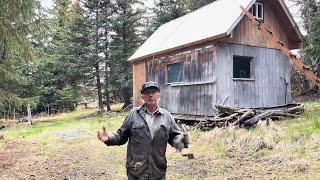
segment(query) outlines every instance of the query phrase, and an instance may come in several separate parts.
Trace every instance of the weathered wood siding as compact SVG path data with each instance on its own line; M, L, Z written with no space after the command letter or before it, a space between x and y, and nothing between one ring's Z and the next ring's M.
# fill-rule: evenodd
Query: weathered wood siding
M136 107L141 105L142 104L140 92L140 89L142 85L146 80L146 65L145 61L138 61L140 62L135 62L133 65L133 106Z
M279 2L272 1L268 0L261 0L257 2L263 3L264 7L264 22L268 29L272 31L274 36L284 43L285 46L291 48L298 48L299 44L299 38L294 29L290 23L289 19L286 17L284 11L280 7ZM277 47L257 28L249 18L245 16L239 23L233 31L233 34L229 37L224 38L224 42L262 47L273 48Z
M244 108L271 107L274 106L284 105L291 102L290 77L289 62L283 54L279 50L249 46L224 43L219 43L217 47L217 103L220 104L224 102L228 105ZM252 79L244 80L237 80L233 79L233 56L245 56L252 57L251 68Z
M209 116L214 115L212 111L212 103L216 103L216 87L215 83L216 75L216 55L214 46L204 46L204 47L185 52L177 53L151 60L146 63L146 67L147 81L155 81L159 83L161 90L161 96L160 105L168 110L172 113L198 115L207 115ZM184 73L183 74L184 79L183 83L167 84L167 65L179 62L183 62Z

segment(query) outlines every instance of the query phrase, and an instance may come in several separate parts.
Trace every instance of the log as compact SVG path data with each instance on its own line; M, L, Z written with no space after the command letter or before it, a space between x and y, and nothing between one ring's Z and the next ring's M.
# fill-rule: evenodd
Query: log
M272 115L277 116L287 117L296 118L300 116L298 115L292 114L283 112L273 112Z
M266 125L269 119L270 121L275 120L280 120L284 118L289 117L294 118L299 117L299 114L304 111L304 106L305 105L301 104L294 107L292 107L285 109L285 107L274 108L264 109L243 109L222 105L215 105L215 107L218 111L219 116L214 117L201 122L196 126L203 130L207 130L211 129L215 127L225 127L229 126L238 127L250 127L256 123L261 120L267 120Z
M283 117L281 116L277 116L273 115L269 117L273 120L274 120L278 121L283 119Z
M247 113L245 112L252 110L250 109L240 109L237 111L239 114L242 114Z
M284 111L291 114L295 114L298 113L299 114L305 110L304 108L304 104L301 104L298 106L290 108L286 111Z
M246 119L246 118L254 116L255 114L254 110L250 110L245 113L232 124L235 126L239 125L237 124L244 122L242 121Z
M266 111L266 112L259 114L249 119L244 122L244 125L247 127L251 126L255 124L260 120L269 116L272 114L272 111Z

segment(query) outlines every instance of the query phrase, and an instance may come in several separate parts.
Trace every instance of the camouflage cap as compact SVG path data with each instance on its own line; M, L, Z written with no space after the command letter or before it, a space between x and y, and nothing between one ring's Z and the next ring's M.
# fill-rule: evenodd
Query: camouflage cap
M141 93L142 93L147 89L151 89L151 88L155 89L160 92L160 89L157 83L152 81L147 81L149 82L145 82L142 86L141 89Z

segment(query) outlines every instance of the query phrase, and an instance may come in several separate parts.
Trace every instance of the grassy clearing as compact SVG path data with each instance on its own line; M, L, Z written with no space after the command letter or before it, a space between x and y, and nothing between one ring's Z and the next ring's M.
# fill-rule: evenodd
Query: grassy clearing
M216 129L206 132L195 130L191 132L191 141L190 150L194 152L196 159L188 160L183 157L172 148L168 148L168 179L216 179L231 178L280 179L301 179L320 179L320 173L318 169L320 165L320 101L305 103L306 111L298 118L275 122L267 127L257 127L249 130L241 129L234 130L228 129ZM116 130L122 123L127 113L120 113L112 112L101 117L89 116L95 112L91 110L81 110L47 118L37 119L37 123L32 126L20 126L12 127L3 131L6 141L0 141L0 148L7 147L10 142L18 140L23 148L29 144L38 145L44 155L29 154L28 159L40 158L39 165L32 168L36 170L55 174L57 170L62 172L54 177L59 179L69 173L71 179L75 177L79 179L89 177L96 179L126 179L125 170L125 160L126 146L116 147L107 147L96 139L96 132L104 126L109 130ZM48 160L50 165L44 170L39 167L45 166ZM20 166L24 166L22 158ZM47 177L45 173L39 177ZM7 173L12 172L8 168ZM47 174L49 178L54 178Z

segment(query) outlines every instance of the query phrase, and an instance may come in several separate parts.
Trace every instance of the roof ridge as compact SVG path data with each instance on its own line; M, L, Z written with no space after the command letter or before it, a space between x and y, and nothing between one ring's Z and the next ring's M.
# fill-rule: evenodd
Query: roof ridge
M186 14L177 18L167 22L161 25L160 27L169 23L172 22L176 21L176 20L184 18L198 11L200 11L200 10L205 8L218 2L219 1L224 1L222 0L217 0L213 2L199 8L193 11L189 12Z

